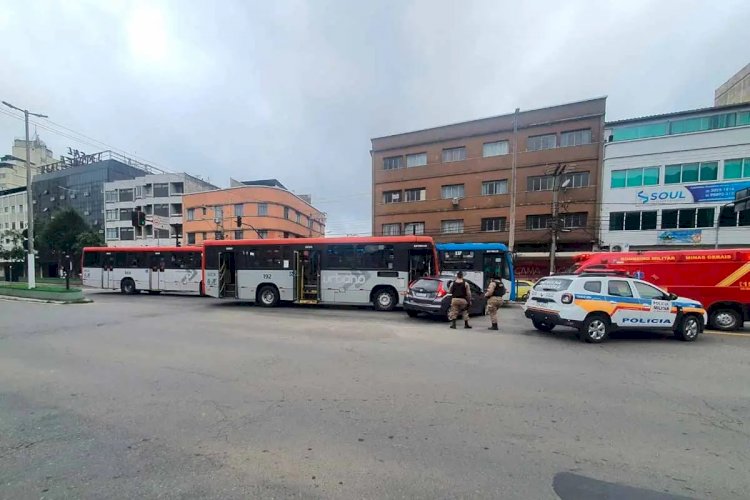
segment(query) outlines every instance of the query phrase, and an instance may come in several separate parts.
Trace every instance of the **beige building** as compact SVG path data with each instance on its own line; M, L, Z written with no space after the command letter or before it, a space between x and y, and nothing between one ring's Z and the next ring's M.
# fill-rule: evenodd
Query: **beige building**
M0 157L0 191L3 191L26 186L26 141L22 139L15 139L13 145L11 154ZM30 141L30 159L32 166L32 177L39 173L39 167L56 161L51 150L47 148L46 144L38 137Z
M715 90L715 95L714 106L720 106L750 102L750 64L748 64L723 84L719 88Z

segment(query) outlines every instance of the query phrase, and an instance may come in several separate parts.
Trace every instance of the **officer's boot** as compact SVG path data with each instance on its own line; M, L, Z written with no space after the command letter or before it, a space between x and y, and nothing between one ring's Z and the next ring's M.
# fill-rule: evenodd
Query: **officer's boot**
M498 328L497 323L492 323L491 327L487 328L490 330L496 330L494 331L498 330Z
M454 319L455 320L451 320L451 324L450 328L452 329L456 329L456 320Z
M467 329L471 329L472 327L470 325L468 320L465 321L465 327L463 328Z

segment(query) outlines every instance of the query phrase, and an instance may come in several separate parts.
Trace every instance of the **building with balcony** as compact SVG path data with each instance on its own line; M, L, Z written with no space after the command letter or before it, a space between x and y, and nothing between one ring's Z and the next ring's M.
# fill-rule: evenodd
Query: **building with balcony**
M26 139L15 139L13 145L11 154L0 157L0 191L23 187L27 186L26 169ZM51 150L46 145L38 136L29 142L32 177L38 173L41 166L49 164L56 161Z
M636 250L696 247L715 247L717 240L720 247L750 246L750 209L736 214L731 204L737 190L750 187L750 103L735 105L700 109L610 122L606 123L600 216L601 220L601 246L613 250Z
M108 246L149 246L166 245L181 241L183 224L183 194L218 189L214 185L184 173L161 173L147 175L133 179L104 183L105 239ZM132 223L132 213L139 211L145 212L147 221L144 227L134 227ZM169 225L160 227L154 223L154 216Z
M433 236L438 242L510 242L519 256L517 266L526 277L547 274L552 233L558 234L558 254L563 260L578 251L591 250L597 236L597 200L606 97L588 100L372 139L373 235L424 234ZM553 170L560 164L565 164L564 190L559 191L559 215L556 227L552 215ZM513 178L514 164L516 176L514 197Z
M325 235L325 214L316 208L306 199L287 190L281 183L274 179L259 181L233 181L230 188L183 195L183 209L185 214L184 231L186 235L186 244L197 245L208 239L234 239L319 237Z

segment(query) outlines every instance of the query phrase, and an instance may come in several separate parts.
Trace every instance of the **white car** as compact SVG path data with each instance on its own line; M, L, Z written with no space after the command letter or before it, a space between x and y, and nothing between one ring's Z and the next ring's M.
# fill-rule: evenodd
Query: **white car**
M557 275L541 279L534 286L524 307L525 316L531 319L535 328L549 333L557 324L577 328L579 338L587 342L597 343L604 341L612 330L651 330L672 331L677 338L684 341L694 341L702 331L707 320L706 311L699 302L671 294L647 282L613 272L583 273L575 275Z

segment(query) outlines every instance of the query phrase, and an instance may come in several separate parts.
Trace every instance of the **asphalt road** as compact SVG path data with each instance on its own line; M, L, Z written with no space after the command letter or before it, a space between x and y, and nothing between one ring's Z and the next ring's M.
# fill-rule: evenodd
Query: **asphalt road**
M618 335L602 346L582 344L570 333L544 334L534 331L518 307L502 310L500 334L486 331L487 318L475 318L475 330L449 330L446 323L357 309L286 307L270 310L202 298L92 293L94 304L68 306L0 300L0 498L504 498L540 499L649 498L747 498L750 478L750 337L705 335L692 344L657 335Z

